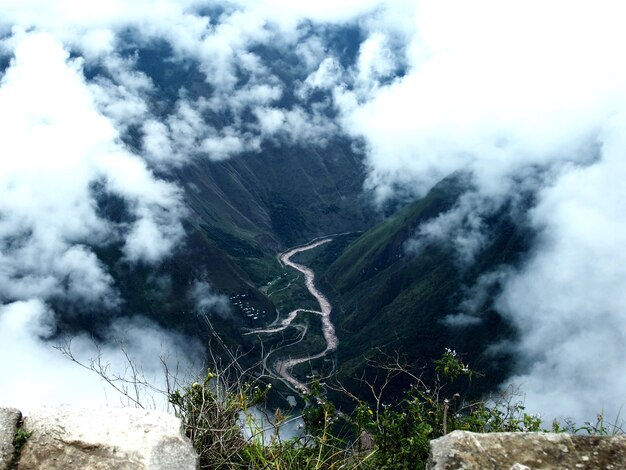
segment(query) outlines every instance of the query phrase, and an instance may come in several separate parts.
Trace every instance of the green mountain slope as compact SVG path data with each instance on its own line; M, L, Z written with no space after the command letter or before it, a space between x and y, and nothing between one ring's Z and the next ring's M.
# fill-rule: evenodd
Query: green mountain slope
M480 276L502 265L516 262L528 244L528 233L513 221L505 207L488 221L490 235L487 246L479 253L471 266L462 266L452 250L445 244L430 244L417 255L407 252L405 245L420 224L453 207L464 186L458 178L449 178L438 185L424 198L413 203L365 233L348 246L340 257L329 266L323 277L324 285L337 307L334 316L340 341L338 360L341 365L340 378L345 378L361 369L364 356L375 355L378 348L389 351L400 351L418 364L436 358L446 346L466 353L476 366L489 372L490 379L497 382L505 372L498 359L484 355L486 345L510 336L512 332L492 308L490 297L479 307L478 315L482 322L461 327L448 326L443 320L446 316L457 313L468 287L474 285Z
M220 246L236 255L254 255L255 250L274 251L306 241L316 236L338 231L362 228L372 219L372 212L361 196L364 173L363 165L350 149L347 142L336 141L324 149L268 145L262 152L250 154L222 162L197 161L182 170L179 175L187 190L187 200L212 236ZM248 243L247 247L233 245L228 235Z
M195 161L181 170L177 176L186 191L186 199L193 212L193 223L211 244L223 253L244 273L245 282L261 287L277 279L283 272L276 258L278 252L321 235L363 229L374 222L374 213L362 196L364 170L360 161L345 142L337 141L328 145L323 152L318 149L283 146L269 146L262 151L221 162ZM217 283L221 275L208 263L206 276ZM232 287L225 291L236 295L237 289Z
M158 265L131 266L124 262L121 247L114 240L109 246L96 250L99 258L112 274L122 303L105 316L92 319L88 314L89 306L71 305L61 299L56 300L55 308L59 313L59 331L99 333L112 317L142 315L164 326L206 338L207 329L189 294L197 280L210 284L213 293L228 297L231 309L228 318L213 314L214 327L230 344L247 346L251 338L243 334L246 328L256 328L275 321L277 308L282 311L310 301L301 281L287 275L276 258L277 253L289 247L328 233L365 229L374 223L376 215L362 195L365 170L361 158L353 149L351 140L340 135L324 136L324 142L308 142L297 144L287 135L278 134L263 141L260 149L215 162L204 151L191 149L183 166L161 169L159 176L183 189L189 217L185 217L185 239L170 256ZM207 82L198 62L174 60L175 53L165 42L139 43L129 40L124 55L149 77L156 89L146 100L152 113L163 122L175 116L181 99L190 101L208 99L217 91ZM297 55L269 50L258 50L280 74L286 85L279 105L288 109L296 103L291 84L306 77L306 71L297 65ZM93 188L102 217L121 224L130 223L132 218L124 203L98 186ZM217 131L242 120L252 129L258 120L249 112L235 118L229 109L212 110L207 108L202 111L203 127ZM127 147L138 154L144 152L143 131L133 124L119 136ZM106 79L111 75L106 67L90 64L84 71L89 80ZM243 67L237 73L243 86L252 77ZM285 60L294 62L287 67Z

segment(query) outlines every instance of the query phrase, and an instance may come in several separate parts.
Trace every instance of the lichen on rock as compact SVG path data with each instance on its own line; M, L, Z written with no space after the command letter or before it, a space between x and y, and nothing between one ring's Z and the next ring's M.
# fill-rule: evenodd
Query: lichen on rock
M197 455L181 429L181 424L178 418L162 412L125 408L110 408L88 409L60 406L40 409L31 413L24 421L24 427L33 434L21 452L18 468L75 469L95 470L104 469L129 470L146 469L155 470L191 470L197 468Z
M463 431L455 431L431 442L431 450L427 469L432 470L483 470L494 469L516 470L561 469L566 468L586 470L597 469L614 470L626 468L626 436L594 436L572 435L561 433L489 433L481 434Z
M15 449L14 446L14 440L18 425L21 418L21 413L19 410L11 408L0 408L0 470L5 470L9 469L13 462Z

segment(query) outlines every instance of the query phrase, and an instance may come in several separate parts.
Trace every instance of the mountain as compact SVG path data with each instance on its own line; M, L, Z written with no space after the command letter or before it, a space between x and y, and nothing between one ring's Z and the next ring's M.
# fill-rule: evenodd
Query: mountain
M512 332L490 305L498 286L474 310L472 320L459 327L448 320L459 311L471 286L501 265L515 265L529 243L524 226L504 207L487 217L489 239L470 263L462 263L446 241L429 241L417 253L409 247L422 225L455 208L472 187L469 175L449 175L420 200L387 205L386 215L376 208L364 188L369 171L364 142L341 131L339 111L324 84L313 80L318 72L347 71L360 55L360 27L328 28L323 34L329 41L329 69L312 69L300 52L279 46L260 45L227 70L233 86L220 87L219 68L208 73L208 65L197 58L181 56L167 41L147 40L136 31L129 31L115 59L79 62L104 114L115 126L116 145L139 158L151 176L174 188L168 198L182 201L154 211L154 218L184 225L184 236L158 261L131 262L125 253L125 238L138 219L137 202L112 191L100 175L90 182L89 195L102 222L124 234L107 240L80 240L111 279L111 290L118 299L105 307L106 315L93 315L94 305L63 290L47 299L55 314L53 337L86 332L106 343L107 325L121 317L144 317L166 329L193 336L205 343L215 331L227 347L251 352L250 362L258 361L261 351L282 351L264 355L266 372L272 373L272 364L288 356L300 358L318 354L327 346L318 316L302 315L281 333L262 336L248 334L283 320L296 309L319 310L301 275L279 262L277 254L316 238L335 234L333 242L296 256L314 269L318 286L331 298L339 349L310 364L299 364L294 373L301 378L307 367L323 369L345 380L362 369L366 358L381 351L400 352L415 364L437 357L446 346L466 352L471 360L497 371L491 375L496 382L506 371L497 360L485 357L485 345L510 337ZM181 213L168 219L172 206Z
M166 328L194 336L205 342L213 329L230 348L250 351L253 363L263 348L280 350L282 354L300 358L325 346L318 318L304 315L280 335L258 337L247 333L282 319L295 308L318 309L301 277L278 262L277 253L319 237L339 233L334 242L299 256L315 270L320 287L330 297L340 346L337 352L307 367L325 368L344 380L363 369L364 359L380 350L400 352L415 364L437 357L445 347L456 348L490 371L495 382L507 372L496 359L485 357L485 345L513 335L491 306L492 294L473 312L479 320L452 327L446 319L458 313L468 289L499 265L514 265L527 247L528 237L523 225L511 217L505 206L487 220L489 240L471 263L462 265L446 242L430 242L416 254L408 246L419 226L454 208L471 186L468 175L456 174L443 180L424 197L384 216L374 206L364 187L368 171L360 142L334 128L329 133L324 126L339 119L324 90L302 92L309 72L295 52L259 46L254 52L267 67L269 84L256 82L264 68L253 73L240 63L233 72L238 82L235 93L256 94L277 93L271 109L261 106L236 109L238 97L223 97L217 83L208 81L199 61L180 59L166 42L132 42L133 34L119 56L134 66L135 84L147 79L151 92L141 95L152 119L161 124L159 148L149 145L150 127L127 117L119 126L122 145L148 161L156 176L180 189L184 203L183 220L185 236L169 255L157 263L128 263L123 256L123 239L90 247L113 278L120 300L106 315L90 316L91 305L76 303L63 296L51 299L58 335L87 331L98 339L112 318L143 316ZM134 221L130 202L107 192L102 184L91 187L101 217L117 226L130 226ZM358 54L358 30L348 28L337 34L334 52L338 61L349 65ZM119 71L95 62L85 65L85 77L105 90ZM295 118L299 134L296 139L287 132L264 135L262 112L277 112L287 130ZM202 283L202 301L193 292ZM305 364L295 374L302 376Z
M91 247L114 278L122 303L107 315L94 319L88 313L90 306L74 304L61 297L52 304L58 313L57 332L65 334L86 331L97 337L112 317L142 315L164 326L206 339L208 333L203 315L198 312L190 293L196 281L206 282L215 294L229 299L230 310L226 316L208 312L216 329L232 347L250 348L250 338L242 334L247 329L271 322L276 317L276 308L289 308L293 301L269 299L263 287L285 274L275 255L289 247L328 233L363 230L380 218L362 191L366 172L361 155L354 150L352 140L338 133L307 143L292 141L286 136L276 136L232 158L212 159L198 147L203 134L194 137L196 146L185 148L185 163L156 170L157 176L181 187L187 212L184 216L185 237L168 258L157 264L132 266L124 262L121 243L114 241L104 247ZM207 80L198 61L179 61L167 41L137 42L135 34L130 34L121 55L149 79L154 89L145 99L153 116L166 123L176 118L185 125L189 123L179 116L181 103L202 103L218 92ZM293 85L305 72L292 51L281 53L266 46L255 51L286 84ZM133 221L126 203L94 185L93 190L101 217L118 224L128 224ZM233 117L228 109L218 110L198 107L194 116L202 120L202 129L227 130ZM145 154L145 134L140 123L131 123L119 134L123 144L137 154ZM98 63L85 64L86 79L101 84L112 79L110 70ZM344 44L359 44L349 31L339 35L336 42L346 54L357 54ZM286 87L279 104L287 108L294 104L293 91ZM237 71L243 86L251 78L243 68ZM304 300L306 293L302 287L293 294L295 300ZM245 115L242 126L255 124L255 116Z
M381 223L368 230L346 247L339 257L326 266L321 263L316 268L323 271L323 285L337 307L333 314L340 343L336 358L340 365L339 378L345 380L355 375L363 368L364 358L380 356L379 351L403 354L413 364L424 364L441 355L445 347L455 349L465 355L475 369L484 371L490 380L481 386L489 387L504 378L511 365L508 355L489 355L487 346L513 337L513 331L493 309L493 301L497 294L499 285L490 286L490 292L474 307L473 320L453 325L445 319L461 312L461 303L481 277L504 265L517 265L528 248L531 235L521 222L514 220L506 206L488 220L488 241L469 266L461 262L447 242L431 242L417 253L412 253L406 242L416 236L417 227L453 207L466 189L464 178L457 175L443 180L423 198L408 205Z
M269 145L260 152L221 162L195 162L181 170L177 176L185 185L186 199L196 215L195 219L201 228L217 245L236 258L259 258L268 254L273 257L277 251L327 233L363 229L373 217L373 212L362 195L364 168L357 156L351 151L349 142L337 141L322 149Z

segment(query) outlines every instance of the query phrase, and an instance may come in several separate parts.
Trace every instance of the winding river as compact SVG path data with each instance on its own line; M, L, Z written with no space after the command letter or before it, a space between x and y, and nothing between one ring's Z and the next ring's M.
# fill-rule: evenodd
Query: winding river
M275 333L287 329L299 313L313 313L321 316L323 334L327 347L319 353L299 358L286 358L277 360L274 365L274 370L285 382L302 392L308 392L308 387L291 374L293 367L312 360L321 358L337 348L338 342L334 326L330 318L332 307L327 298L315 286L315 275L311 269L301 264L295 262L290 259L298 253L313 249L331 241L333 238L324 238L303 246L288 250L279 256L280 261L285 265L302 273L305 278L305 284L308 290L319 304L320 310L296 309L289 313L287 317L281 321L280 326L254 330L249 334Z

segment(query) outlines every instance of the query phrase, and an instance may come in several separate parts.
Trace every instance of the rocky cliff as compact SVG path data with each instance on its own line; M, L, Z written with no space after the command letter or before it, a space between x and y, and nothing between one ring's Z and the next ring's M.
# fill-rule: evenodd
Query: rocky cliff
M147 469L154 470L191 470L197 468L197 455L182 431L180 420L164 412L126 408L110 408L90 409L62 406L35 410L22 420L21 413L14 409L0 409L0 470L15 469L78 469L93 470L108 469L131 470ZM14 448L22 443L21 449Z
M198 456L182 432L181 423L177 418L162 412L125 408L111 408L89 409L61 406L36 410L23 419L20 410L0 408L0 470L19 469L72 469L97 470L104 469L127 470L147 469L152 470L189 470L198 468ZM432 441L428 470L486 470L611 469L626 469L626 436L577 436L549 433L503 433L479 434L461 431L456 431Z
M431 442L431 450L427 470L537 470L570 469L592 470L593 469L614 470L626 468L626 436L593 436L571 435L563 433L487 433L483 434L461 431L455 431Z

